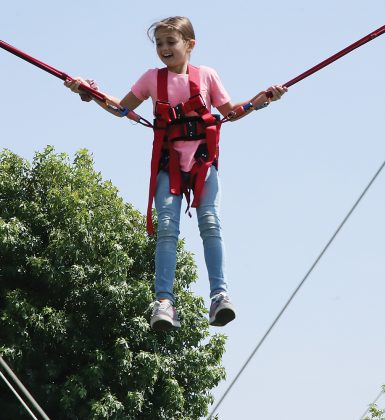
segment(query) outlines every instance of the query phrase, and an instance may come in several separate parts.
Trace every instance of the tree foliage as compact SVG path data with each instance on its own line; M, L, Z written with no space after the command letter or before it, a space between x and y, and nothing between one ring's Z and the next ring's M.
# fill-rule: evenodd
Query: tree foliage
M114 186L94 170L92 157L86 150L78 151L72 163L67 155L56 153L51 146L36 155L31 163L7 150L0 152L0 353L11 366L49 416L56 419L198 419L206 414L212 399L210 391L225 375L221 360L224 350L225 337L221 335L209 336L207 313L202 298L194 296L188 287L197 278L193 257L179 243L175 286L178 307L183 323L180 331L168 333L153 332L149 327L150 305L153 299L154 259L155 240L146 235L144 217L129 204L123 202ZM5 418L21 418L23 409L11 393L0 390L0 407Z
M368 415L364 417L364 419L362 420L385 420L385 409L381 409L375 404L370 404L368 411ZM382 388L382 393L385 393L385 385L383 385Z
M379 409L376 404L375 404L370 405L368 412L370 414L363 419L365 420L385 420L385 409Z

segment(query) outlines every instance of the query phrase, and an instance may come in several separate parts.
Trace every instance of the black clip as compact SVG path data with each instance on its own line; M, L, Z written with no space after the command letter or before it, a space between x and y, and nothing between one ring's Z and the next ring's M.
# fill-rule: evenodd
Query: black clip
M195 138L197 135L197 122L193 120L188 120L186 123L186 129L187 133L186 133L188 138Z
M181 103L177 105L176 106L169 109L169 114L171 121L173 121L177 119L181 119L184 115L183 110L183 103Z
M175 106L175 113L177 118L180 119L184 116L183 107L183 103L181 103Z

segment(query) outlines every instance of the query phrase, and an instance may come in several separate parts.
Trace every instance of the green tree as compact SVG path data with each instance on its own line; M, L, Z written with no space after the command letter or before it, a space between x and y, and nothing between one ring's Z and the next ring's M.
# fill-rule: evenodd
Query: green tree
M367 416L363 419L366 420L385 420L385 409L380 409L375 405L377 404L371 404L368 411L370 417Z
M207 414L212 399L211 390L226 376L221 363L225 342L224 335L210 336L203 299L194 295L188 288L197 276L192 255L184 250L182 241L179 245L175 289L183 325L176 333L154 333L149 327L150 305L153 299L154 259L155 240L146 235L144 217L129 204L123 202L114 186L94 170L92 157L86 150L78 151L72 163L66 154L57 154L52 147L47 147L29 163L9 150L0 151L0 353L11 366L49 416L55 419L197 419ZM0 407L5 418L21 419L24 410L10 392L0 392Z
M370 405L368 411L368 416L365 416L363 420L385 420L385 409L379 409L375 403L374 403ZM383 385L382 388L381 392L378 398L380 397L381 393L385 393L385 385Z

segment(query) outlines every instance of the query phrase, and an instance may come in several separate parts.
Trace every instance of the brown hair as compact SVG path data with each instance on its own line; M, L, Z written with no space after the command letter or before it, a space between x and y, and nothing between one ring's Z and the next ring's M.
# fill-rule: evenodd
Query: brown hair
M195 35L193 27L190 20L186 17L178 16L169 17L153 23L147 30L147 34L151 41L154 42L155 37L157 29L167 29L171 31L175 30L179 32L184 40L188 41L192 39L195 39Z

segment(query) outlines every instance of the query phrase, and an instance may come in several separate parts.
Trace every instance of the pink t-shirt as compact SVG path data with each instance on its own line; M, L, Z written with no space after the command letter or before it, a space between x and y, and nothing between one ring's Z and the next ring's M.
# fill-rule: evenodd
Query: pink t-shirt
M217 73L214 69L204 66L199 66L200 80L200 91L207 108L211 111L211 107L218 107L223 105L230 101L230 97L223 86ZM179 74L168 71L168 98L172 107L182 102L186 102L190 97L189 79L187 74ZM157 100L157 76L158 68L147 70L132 87L131 90L136 97L140 100L146 100L151 96L154 106ZM177 141L174 145L175 150L177 150L179 154L181 170L189 173L194 163L194 155L199 145L202 141ZM190 115L196 115L193 111Z

